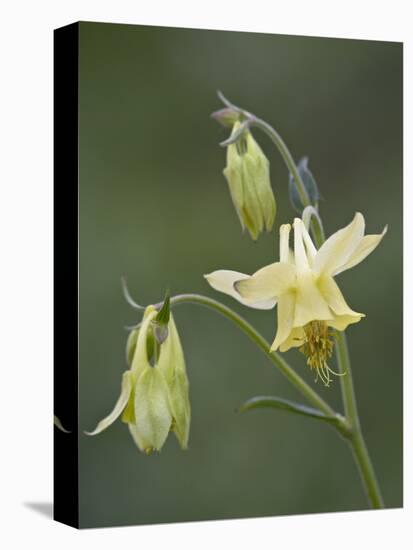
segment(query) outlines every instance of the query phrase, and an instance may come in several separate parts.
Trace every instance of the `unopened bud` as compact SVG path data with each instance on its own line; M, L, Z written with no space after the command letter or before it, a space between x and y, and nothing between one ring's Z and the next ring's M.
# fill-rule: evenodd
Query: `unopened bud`
M276 211L276 204L270 181L269 161L247 127L237 141L227 146L227 163L224 173L228 183L232 200L243 228L247 228L254 241L264 229L271 231L274 222ZM241 125L238 121L233 128L232 135L239 133Z
M320 198L317 184L311 172L308 167L308 157L304 157L298 162L297 169L300 176L309 199L310 205L316 207ZM289 191L290 201L294 209L301 214L306 205L303 203L297 188L295 180L292 174L290 172L289 179Z
M133 439L140 450L146 454L161 450L170 431L174 431L182 448L187 449L190 421L190 409L188 385L182 348L173 318L169 311L169 298L167 297L159 313L152 305L147 307L139 327L130 333L127 344L127 356L130 367L123 375L121 393L113 410L107 417L100 421L93 432L85 432L92 436L103 431L120 416L128 426ZM160 343L155 335L155 328L160 324L166 324L167 338Z

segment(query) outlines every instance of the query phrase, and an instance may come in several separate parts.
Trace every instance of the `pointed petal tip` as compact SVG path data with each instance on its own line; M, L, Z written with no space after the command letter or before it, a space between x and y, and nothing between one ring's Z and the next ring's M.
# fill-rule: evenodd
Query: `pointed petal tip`
M179 444L180 450L184 451L188 451L188 443L189 442L185 441L186 442L179 440L178 435L177 437Z
M357 211L355 214L353 221L357 220L364 225L365 225L365 219L362 213Z

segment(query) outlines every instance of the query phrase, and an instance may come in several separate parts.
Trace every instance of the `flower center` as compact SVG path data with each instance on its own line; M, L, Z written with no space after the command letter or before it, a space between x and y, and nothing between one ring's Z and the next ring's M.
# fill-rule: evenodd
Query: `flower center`
M298 350L307 357L307 364L311 369L316 371L316 382L319 378L324 385L328 387L331 381L331 374L341 376L342 374L334 371L329 367L327 361L331 358L334 347L333 332L328 327L326 321L313 321L304 326L305 338L305 342Z

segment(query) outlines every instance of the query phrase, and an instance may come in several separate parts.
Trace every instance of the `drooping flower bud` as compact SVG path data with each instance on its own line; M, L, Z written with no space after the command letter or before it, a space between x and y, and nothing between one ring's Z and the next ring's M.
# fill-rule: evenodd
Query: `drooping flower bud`
M274 222L276 211L276 204L270 181L269 162L262 150L248 129L245 129L237 141L227 146L227 163L224 173L228 183L232 200L243 228L247 228L253 240L256 240L263 230L271 231ZM232 136L239 132L241 122L236 122L233 127Z
M161 319L163 324L168 317L166 336L164 331L160 343L156 336L156 331L159 327L158 311L152 305L146 308L141 324L129 334L126 353L130 369L123 374L121 394L112 412L98 424L94 432L86 432L90 435L96 435L105 429L121 415L123 422L127 423L131 434L138 448L146 454L161 450L170 431L174 431L182 449L187 448L189 434L190 418L189 386L186 373L185 362L182 347L173 317L169 312L169 297L165 302ZM167 316L164 309L168 309Z
M297 170L300 176L309 199L310 205L316 208L320 197L317 184L311 171L308 166L309 158L304 156L299 162L297 166ZM292 174L290 172L289 179L289 193L290 201L294 209L301 215L306 205L302 202L300 195L297 190L296 183Z

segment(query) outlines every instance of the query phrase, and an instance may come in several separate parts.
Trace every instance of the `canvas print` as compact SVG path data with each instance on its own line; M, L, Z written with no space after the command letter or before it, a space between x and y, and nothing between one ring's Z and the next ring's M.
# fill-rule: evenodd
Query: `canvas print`
M402 43L94 23L79 23L56 32L55 78L56 82L56 278L67 286L65 313L59 308L55 369L55 493L57 520L84 528L394 508L402 506Z

